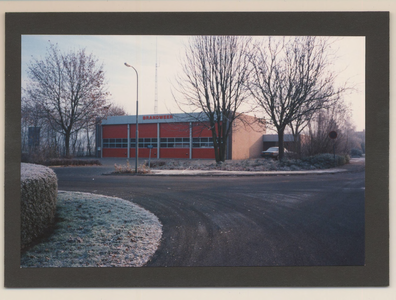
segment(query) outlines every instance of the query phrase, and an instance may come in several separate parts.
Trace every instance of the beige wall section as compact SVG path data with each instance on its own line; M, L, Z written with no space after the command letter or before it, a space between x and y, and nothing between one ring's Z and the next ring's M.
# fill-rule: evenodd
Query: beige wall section
M263 149L263 134L265 134L265 125L255 122L257 119L251 116L243 115L241 119L235 120L233 125L232 132L232 150L231 158L234 160L246 159L251 158L259 158Z

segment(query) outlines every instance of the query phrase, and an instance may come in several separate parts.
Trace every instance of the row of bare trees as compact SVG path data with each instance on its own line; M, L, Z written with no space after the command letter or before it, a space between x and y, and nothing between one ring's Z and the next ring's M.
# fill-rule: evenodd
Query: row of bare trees
M323 122L317 120L323 113L343 105L343 95L351 89L346 83L340 86L336 84L337 74L332 66L336 60L336 52L331 48L333 40L329 38L308 36L304 37L270 37L258 38L234 36L195 36L190 39L181 63L183 70L176 81L175 100L184 111L201 111L209 119L213 137L216 161L224 161L226 156L227 139L232 123L244 113L257 113L264 116L265 126L274 128L278 134L280 160L284 154L284 132L290 129L298 145L301 133L309 127L312 134L315 121L323 127ZM339 128L347 119L332 119L332 128ZM320 144L319 148L325 143L317 138L314 142Z
M340 130L348 132L351 126L344 126L348 119L340 112L344 109L343 96L350 88L345 84L336 86L337 73L332 67L336 59L336 54L331 47L333 39L322 37L269 37L257 38L238 36L196 36L190 38L182 63L182 71L176 81L175 98L181 109L190 112L202 112L209 121L209 126L212 131L216 162L220 162L226 159L227 142L233 123L245 113L256 113L264 117L266 127L272 127L278 132L281 159L284 153L284 144L283 139L285 131L290 130L299 144L299 139L302 132L309 132L310 141L313 148L308 153L325 151L327 141L318 137L330 128ZM45 140L49 152L69 156L84 148L88 155L93 154L93 136L96 120L111 115L121 115L126 113L122 109L109 105L109 96L103 67L92 54L87 54L84 49L62 53L57 46L50 43L46 56L42 59L32 58L28 68L29 79L23 92L22 107L22 124L25 129L30 126L42 128L41 134ZM324 130L325 120L330 122Z
M40 149L44 156L50 156L94 155L94 138L96 122L110 115L125 115L123 108L108 104L110 95L107 89L103 67L93 54L87 54L84 49L62 53L56 45L50 43L46 55L43 59L32 58L28 66L28 80L23 91L21 107L22 127L22 151L27 151L27 128L32 127L40 127Z

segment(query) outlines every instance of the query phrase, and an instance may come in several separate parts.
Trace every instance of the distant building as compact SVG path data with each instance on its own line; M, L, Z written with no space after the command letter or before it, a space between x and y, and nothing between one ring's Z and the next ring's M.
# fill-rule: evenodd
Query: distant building
M151 157L156 158L214 159L213 141L212 133L209 129L209 120L205 117L200 117L204 114L195 113L193 114L164 114L140 115L138 121L139 125L138 129L139 133L139 157L148 159L150 150L148 146L152 147L151 152ZM112 116L102 121L97 129L96 142L97 148L96 157L121 157L130 158L135 157L136 137L136 116ZM243 159L260 157L262 149L262 137L265 132L264 126L253 123L256 118L242 114L241 119L237 119L234 123L230 134L228 138L227 159Z

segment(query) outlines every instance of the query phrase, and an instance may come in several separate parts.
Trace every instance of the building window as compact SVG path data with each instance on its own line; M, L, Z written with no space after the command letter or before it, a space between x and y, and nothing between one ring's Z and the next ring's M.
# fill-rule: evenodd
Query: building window
M150 145L154 146L153 147L153 148L157 148L157 138L139 138L139 148L145 148ZM135 138L131 138L130 141L130 146L131 148L135 148L136 146L136 140Z
M206 138L193 138L193 148L213 148L213 138L209 138L205 137Z
M127 139L103 139L103 148L127 148Z
M190 138L160 138L160 148L190 148ZM127 148L128 139L103 139L103 148ZM213 148L213 139L205 137L203 138L193 138L192 143L192 148ZM155 148L157 148L158 144L157 138L139 138L139 148L147 148L147 146L151 145ZM131 137L130 142L130 148L136 148L136 139Z
M160 141L160 148L189 148L190 146L190 138L161 138Z

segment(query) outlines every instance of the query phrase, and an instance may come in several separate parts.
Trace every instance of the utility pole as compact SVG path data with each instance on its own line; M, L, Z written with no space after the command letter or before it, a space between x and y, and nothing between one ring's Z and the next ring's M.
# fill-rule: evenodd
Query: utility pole
M157 36L156 38L156 55L155 72L155 91L154 108L154 114L158 114L158 64L157 47Z

